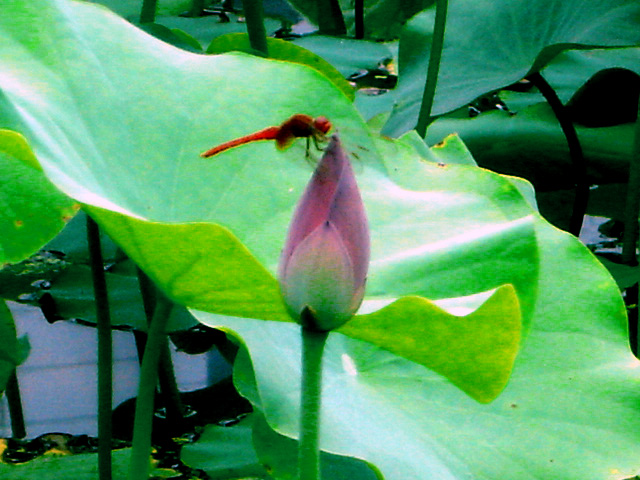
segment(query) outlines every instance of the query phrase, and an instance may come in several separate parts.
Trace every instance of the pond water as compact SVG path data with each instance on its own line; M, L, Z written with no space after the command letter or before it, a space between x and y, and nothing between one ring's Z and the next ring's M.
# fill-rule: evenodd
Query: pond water
M39 308L31 306L8 302L14 317L19 336L27 334L31 345L29 357L17 370L27 431L27 438L34 438L44 433L57 432L97 436L97 338L95 329L70 322L62 321L51 324L46 321ZM190 391L205 387L227 376L230 372L230 367L215 350L199 355L188 355L177 351L172 352L179 387L181 391ZM134 340L131 332L113 331L113 367L114 407L129 398L136 396L139 368ZM11 437L11 430L6 398L4 395L0 401L0 437Z

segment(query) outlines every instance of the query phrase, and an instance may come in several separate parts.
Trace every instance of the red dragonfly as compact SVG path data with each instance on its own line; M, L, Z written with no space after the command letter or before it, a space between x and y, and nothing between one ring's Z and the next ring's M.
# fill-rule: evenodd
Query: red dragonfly
M311 138L319 150L318 142L325 140L327 134L332 127L331 123L327 118L320 116L316 118L303 114L295 114L278 126L271 126L254 133L228 141L201 153L201 157L207 158L232 148L252 142L264 140L275 140L277 148L281 150L286 148L297 138L307 138L307 153L309 146L309 142Z

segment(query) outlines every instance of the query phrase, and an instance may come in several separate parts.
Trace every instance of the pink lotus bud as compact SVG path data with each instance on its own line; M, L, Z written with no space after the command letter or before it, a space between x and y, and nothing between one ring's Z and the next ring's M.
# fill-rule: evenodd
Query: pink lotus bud
M355 314L363 299L369 261L369 236L367 218L351 165L338 137L334 134L305 191L298 204L290 226L286 243L280 260L278 276L284 301L292 317L307 329L326 331L339 327Z

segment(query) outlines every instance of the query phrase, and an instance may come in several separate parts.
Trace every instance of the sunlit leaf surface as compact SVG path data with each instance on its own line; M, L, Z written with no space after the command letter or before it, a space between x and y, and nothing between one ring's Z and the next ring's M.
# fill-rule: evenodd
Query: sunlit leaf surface
M322 448L332 452L364 458L376 465L387 479L466 479L493 480L497 478L611 480L634 477L640 468L637 453L637 430L640 426L637 396L639 361L628 351L624 308L609 274L577 240L539 220L536 230L544 245L541 252L541 280L533 326L516 361L514 372L504 393L491 404L483 405L473 402L439 376L366 343L334 333L329 338L324 361ZM299 384L291 380L300 376L300 333L296 325L228 318L216 320L239 334L249 350L237 360L235 379L240 388L266 415L271 427L288 436L297 437Z
M14 263L22 260L35 252L60 231L68 220L72 218L77 209L72 200L65 196L37 169L37 161L23 137L12 131L0 130L0 169L2 173L0 180L0 266L4 263Z

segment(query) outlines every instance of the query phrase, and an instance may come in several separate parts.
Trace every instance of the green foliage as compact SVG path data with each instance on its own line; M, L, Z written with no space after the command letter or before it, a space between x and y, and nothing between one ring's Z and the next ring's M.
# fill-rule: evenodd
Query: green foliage
M621 0L592 1L587 4L581 1L550 0L488 1L462 0L451 3L448 14L444 47L432 115L439 115L453 110L470 102L480 95L515 83L533 71L538 71L565 49L625 46L640 44L640 31L637 27L637 19L640 14L640 3ZM416 123L425 80L433 27L434 12L433 9L416 15L407 25L400 40L399 63L400 76L393 113L383 131L388 134L396 136L413 128Z
M364 4L365 10L364 14L365 36L375 40L387 40L396 38L405 22L414 15L433 4L433 0L365 0ZM311 0L294 0L290 2L314 23L319 24L320 16L328 13L319 11L316 2ZM354 2L341 0L340 5L347 24L351 32L353 31L354 15Z
M319 71L336 85L349 99L353 100L354 96L353 89L339 72L329 63L321 57L307 50L292 43L280 39L268 38L267 42L269 53L269 58L279 60L287 61L309 66ZM249 43L249 37L245 34L227 34L216 38L207 49L207 53L212 54L217 54L235 51L239 51L249 53L253 53Z
M197 443L183 446L181 459L191 467L204 470L212 478L235 478L246 477L290 479L296 479L296 450L297 442L287 437L275 433L267 424L261 414L255 413L231 427L208 426ZM321 463L323 478L330 478L334 480L374 480L382 478L366 463L353 458L323 453Z
M565 51L553 59L544 70L544 75L557 93L563 103L569 101L579 88L586 83L588 79L600 71L612 68L623 68L640 75L640 47L634 47L623 48ZM611 106L614 110L620 106L621 95L626 96L629 102L629 107L634 107L630 104L632 97L627 85L618 82L615 89L608 89L601 92L602 97L612 101Z
M572 166L566 141L557 120L546 103L539 102L518 110L514 116L502 111L491 111L474 118L441 117L430 126L427 136L427 142L436 143L452 131L457 132L481 166L506 173L525 177L544 190L573 187ZM629 156L633 139L633 125L628 123L604 128L590 128L576 125L576 129L588 167L590 183L605 183L625 180L628 174Z
M142 2L139 0L91 0L95 3L103 5L112 10L122 17L138 20L140 13ZM156 11L158 15L176 15L185 12L190 8L191 0L158 0Z
M533 324L518 356L511 380L499 399L486 406L471 401L440 376L367 343L331 333L325 352L323 401L324 405L321 445L328 452L364 458L377 466L386 479L413 479L470 478L492 480L497 478L576 479L628 478L638 470L636 430L640 427L636 392L638 360L628 351L624 308L611 278L595 258L574 238L537 219L536 232L541 242L541 274ZM248 349L236 361L235 381L245 395L265 413L270 426L282 435L297 437L297 385L290 380L300 375L299 333L294 325L196 314L211 324L225 325L240 336Z
M77 455L61 456L51 455L39 457L25 464L11 465L0 463L0 474L4 480L50 480L68 477L78 480L96 480L98 472L96 454L79 454ZM128 458L129 450L121 450L113 453L114 465L113 473L115 478L125 478Z
M315 53L328 61L345 77L350 75L359 69L368 69L373 68L386 59L393 57L393 48L387 44L375 43L366 41L317 35L303 37L294 40L296 44Z
M390 305L370 314L362 316L347 324L340 330L348 335L365 340L426 366L444 376L474 398L482 402L489 402L496 398L508 381L513 363L519 348L521 327L519 302L512 285L505 285L496 291L476 310L460 318L443 310L421 297L404 297Z
M32 167L37 165L37 161L23 137L12 131L0 130L0 168L3 174L0 180L0 230L2 234L0 241L0 265L9 262L14 263L24 259L36 251L45 243L59 232L67 221L72 217L77 209L72 201L58 191L46 178L42 173Z
M633 141L633 120L637 113L637 101L640 84L638 64L640 48L619 48L562 52L542 72L567 106L568 112L573 121L585 159L589 183L602 185L614 182L626 182ZM540 190L569 189L574 185L573 168L564 136L556 118L539 92L532 88L525 92L501 91L499 97L508 107L509 112L492 110L470 119L466 107L439 118L430 126L427 137L428 144L436 143L453 130L459 134L480 165L504 173L526 177ZM615 67L616 77L599 85L589 85L591 90L586 94L586 82L598 72L606 72ZM621 216L621 209L616 212L608 212L608 216ZM595 208L592 201L590 212Z
M254 468L256 459L286 465L289 446L279 453L268 443L291 445L297 436L300 365L299 327L288 320L274 275L291 212L310 174L302 142L282 153L266 142L236 148L206 161L198 155L210 146L281 122L294 113L328 116L352 157L371 226L372 256L367 294L359 316L329 338L326 355L321 447L332 454L366 460L339 459L358 469L353 478L371 476L370 461L387 480L533 478L600 480L634 475L638 468L637 360L628 351L624 308L614 281L580 242L549 226L538 214L530 184L479 169L458 136L430 149L413 135L394 140L374 137L337 81L310 67L238 54L198 55L161 43L105 9L69 0L10 2L0 18L0 115L7 130L0 143L8 171L15 171L16 191L52 184L73 200L44 189L53 212L30 200L45 227L16 258L30 254L50 238L77 201L172 300L190 307L199 321L232 332L244 346L235 365L235 382L267 422L252 431L257 452L236 449L226 454ZM638 4L610 0L579 9L576 2L452 2L434 114L448 112L489 91L506 85L545 65L566 47L637 43L638 31L631 26ZM428 11L412 20L402 40L400 100L387 129L396 133L412 129L417 111L413 93L423 84L432 18ZM526 117L540 106L533 105L513 119L524 138L514 146L539 147L547 155L562 139L548 124L526 131L543 116ZM248 430L210 431L201 444L184 455L212 470L226 466L204 457L208 442L249 444ZM123 276L115 290L115 306L140 310L131 300L132 278ZM78 269L57 292L82 290ZM480 145L498 148L489 138L496 125L481 127ZM368 45L373 59L389 47ZM173 31L175 37L197 49L192 39ZM285 467L277 467L276 478L291 476ZM553 131L547 144L538 133ZM77 309L82 291L68 305ZM345 52L363 44L345 42ZM332 43L320 39L319 49Z
M377 155L377 149L349 101L313 69L241 55L194 56L168 49L161 58L140 54L122 54L119 46L134 42L154 52L161 44L104 11L99 18L88 5L60 2L65 18L52 8L46 23L57 22L63 29L74 15L84 20L74 25L73 35L84 35L83 42L99 42L90 21L100 18L100 28L119 31L112 41L89 54L80 52L73 37L57 57L48 55L48 61L62 65L71 54L84 69L44 69L36 60L47 46L46 30L41 30L42 42L30 44L32 70L41 82L64 83L73 97L49 96L48 105L59 112L56 122L85 126L62 137L36 135L49 121L17 118L38 151L59 150L62 142L66 145L65 157L40 156L41 165L62 190L82 202L107 232L142 269L178 303L220 314L288 321L273 275L290 212L309 172L299 148L281 156L271 145L248 146L208 161L197 157L210 143L276 123L287 115L261 108L266 100L287 106L287 111L329 115L348 150L357 155L362 171L359 182L369 211L374 253L368 295L389 302L408 294L439 298L469 295L514 283L523 308L523 322L528 326L534 293L525 283L536 275L536 248L525 199L506 181L478 170L452 166L444 168L414 161L411 148L395 155L386 145L385 165ZM498 204L483 214L475 210L469 224L460 216L472 198L483 202L494 196ZM462 279L436 267L433 262L453 268L456 256L461 267L478 271ZM251 85L252 96L229 97L223 85ZM445 238L458 238L454 248L425 249L423 245L443 243ZM254 112L242 118L218 115L232 110ZM503 363L493 373L503 379L511 365ZM70 98L96 98L92 104L76 104ZM21 91L6 90L6 98L21 98ZM36 112L42 109L43 97L38 104L24 106ZM498 392L494 386L486 386L488 398ZM447 218L447 230L433 228ZM237 205L245 207L249 215L238 215ZM39 9L32 18L44 18L45 10ZM352 328L348 333L357 338L364 334ZM426 284L423 271L432 264ZM201 104L205 90L211 103ZM398 223L397 218L411 218L411 223ZM140 68L146 64L147 76L140 76ZM192 127L187 131L181 127L186 119ZM508 258L487 253L509 252ZM408 349L426 349L418 343ZM480 233L468 236L469 227ZM521 314L509 307L510 316ZM448 220L458 215L458 225ZM512 329L514 342L520 333ZM223 77L210 72L224 71ZM176 87L189 84L189 90ZM82 82L75 72L82 71ZM162 98L163 109L156 108ZM72 161L74 169L65 168Z
M61 318L68 319L79 319L96 324L96 310L93 291L91 285L91 273L89 267L78 265L68 267L53 280L52 287L46 291L54 300L56 309L54 313ZM132 276L115 274L106 274L112 323L113 327L131 327L140 331L146 331L148 327L139 290L138 279ZM192 316L181 307L172 312L167 328L168 331L185 330L197 324Z
M253 416L249 416L233 427L208 426L203 433L197 443L183 446L181 459L192 468L204 469L211 478L219 478L225 476L250 476L267 477L267 472L256 456L252 442L253 428Z

